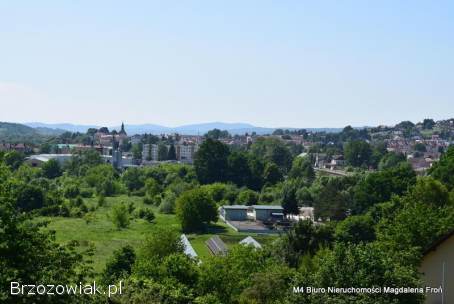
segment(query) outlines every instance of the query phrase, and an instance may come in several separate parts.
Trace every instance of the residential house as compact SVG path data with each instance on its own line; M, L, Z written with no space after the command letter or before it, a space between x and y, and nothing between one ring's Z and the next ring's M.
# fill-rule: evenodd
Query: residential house
M425 304L454 303L454 229L442 237L435 242L424 252L420 267L420 270L423 276L424 285L430 287L442 287L442 293L426 293Z

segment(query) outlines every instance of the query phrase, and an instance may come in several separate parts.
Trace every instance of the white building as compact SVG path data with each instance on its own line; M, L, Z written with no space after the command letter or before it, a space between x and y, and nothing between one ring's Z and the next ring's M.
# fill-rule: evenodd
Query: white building
M173 146L175 147L176 160L186 163L193 163L195 154L198 150L199 145L195 144L177 144ZM159 144L144 144L143 146L142 159L145 160L155 161L159 161ZM166 145L167 151L170 149L171 145Z
M36 155L32 155L26 158L26 163L33 167L40 167L49 160L54 159L59 162L60 165L63 165L65 162L70 160L73 155L71 154L38 154ZM130 157L121 156L121 152L118 152L116 161L115 165L117 168L121 168L133 165L132 158ZM111 155L101 155L101 159L106 163L113 164L113 160Z
M242 205L226 205L219 208L219 212L222 219L226 221L230 220L235 221L243 221L247 220L247 212L249 208L248 206Z
M194 161L194 156L197 151L198 151L198 145L188 144L183 144L181 145L177 145L176 148L177 159L180 161L184 162L191 163Z
M158 145L154 144L145 144L143 145L142 158L143 160L147 160L158 161Z
M253 216L254 220L259 221L265 221L271 218L276 217L283 217L283 210L284 210L282 206L274 205L254 205L252 206L253 210Z

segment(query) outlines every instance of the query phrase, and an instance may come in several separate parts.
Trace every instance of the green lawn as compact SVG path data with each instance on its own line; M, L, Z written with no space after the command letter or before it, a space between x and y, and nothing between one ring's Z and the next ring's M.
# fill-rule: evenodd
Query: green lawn
M106 260L111 256L113 251L128 244L136 248L140 246L146 235L152 231L154 227L158 226L173 227L177 229L181 229L175 215L160 214L156 207L146 206L154 210L156 218L154 223L149 223L141 219L136 219L132 220L130 226L126 229L118 230L108 218L109 212L112 205L122 202L133 202L136 207L140 207L144 206L141 197L130 197L123 195L116 197L107 197L105 206L98 208L94 213L94 220L88 224L83 218L47 217L42 218L50 221L48 228L56 231L56 240L62 243L73 240L78 240L82 248L86 248L92 244L95 249L93 258L95 271L99 272L103 270ZM210 226L206 233L198 234L189 234L188 237L192 245L202 261L211 255L205 243L205 241L214 235L219 235L222 240L226 243L228 247L238 243L242 239L249 235L253 236L260 243L264 244L276 238L276 236L259 235L243 233L239 233L235 231L219 220L218 223ZM96 199L93 198L84 200L88 206L96 204Z
M148 207L154 210L156 218L154 223L149 223L141 219L136 219L132 220L130 226L126 229L118 230L108 218L110 207L114 204L122 202L133 202L136 207L143 207L142 199L138 197L119 196L106 198L106 205L97 209L94 213L95 218L93 222L87 224L85 220L81 218L47 217L43 218L50 221L48 228L56 231L56 240L59 242L66 242L72 240L78 240L82 248L86 248L91 244L95 246L94 258L94 267L97 272L102 270L106 261L115 249L117 249L128 244L135 248L139 247L141 243L149 232L157 225L181 229L174 215L168 215L159 213L156 207ZM86 199L87 205L94 204L95 199Z

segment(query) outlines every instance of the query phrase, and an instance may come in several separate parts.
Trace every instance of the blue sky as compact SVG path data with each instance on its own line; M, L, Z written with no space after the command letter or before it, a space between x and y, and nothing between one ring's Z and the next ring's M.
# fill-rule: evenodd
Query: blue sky
M402 120L419 121L427 117L438 119L454 117L454 2L436 1L84 1L0 1L0 121L28 122L33 121L117 125L122 121L129 123L152 123L172 126L209 121L243 122L272 127L341 127L349 124L357 126L395 123Z

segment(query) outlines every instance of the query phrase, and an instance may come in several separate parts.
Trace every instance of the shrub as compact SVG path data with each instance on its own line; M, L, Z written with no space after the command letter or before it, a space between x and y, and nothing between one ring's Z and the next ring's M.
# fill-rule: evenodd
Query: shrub
M152 205L154 202L152 198L148 196L145 196L143 199L143 203L147 205Z
M113 206L111 212L110 217L113 223L117 228L118 229L126 228L129 226L130 222L128 208L124 202L121 203Z
M73 198L77 197L80 193L80 191L79 187L75 184L68 184L70 185L66 185L63 191L65 197L68 198Z
M85 188L80 191L80 196L82 196L84 198L90 198L92 197L94 192L93 191L93 190L89 188Z
M84 221L85 219L86 224L88 224L94 222L96 218L94 214L95 213L90 212L86 213L83 217Z
M154 221L155 217L155 216L152 210L148 208L140 208L136 210L136 215L137 217L145 220L151 223L152 222Z
M98 207L101 207L105 205L106 201L105 196L101 194L101 195L98 196L98 201L97 199Z
M164 213L169 214L174 212L175 208L175 203L176 197L174 193L172 192L167 192L161 202L160 207L159 209L161 213Z

